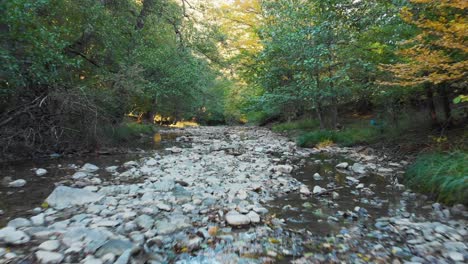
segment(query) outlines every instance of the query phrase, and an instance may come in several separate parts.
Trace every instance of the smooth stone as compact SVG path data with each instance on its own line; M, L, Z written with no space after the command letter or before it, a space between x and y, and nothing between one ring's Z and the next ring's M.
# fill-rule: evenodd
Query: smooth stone
M311 195L311 193L309 189L306 185L301 185L300 188L299 192L304 195L309 196L307 195Z
M120 256L114 263L115 264L127 264L129 262L131 254L131 250L129 249L127 250L121 255Z
M227 213L225 217L228 224L233 226L237 226L248 225L250 222L251 221L249 217L241 214L236 211L231 211Z
M32 225L31 221L25 218L16 218L14 219L9 221L7 225L7 226L16 228L27 227L31 226Z
M448 256L454 261L458 262L462 262L464 261L464 257L463 254L462 254L458 252L452 251L448 253Z
M88 255L82 262L82 264L103 264L103 261L100 259L93 257L95 256Z
M148 230L152 228L154 223L154 219L151 216L147 215L139 215L135 220L136 224L141 228Z
M8 184L8 187L19 188L25 186L27 182L25 182L27 181L23 179L20 179L13 181Z
M40 250L35 253L36 258L38 259L40 263L45 264L54 264L59 263L63 260L64 256L60 253L53 252Z
M315 173L313 176L313 179L317 181L320 180L322 180L323 179L321 175L319 173Z
M335 167L339 169L346 169L349 165L350 164L346 162L342 162L342 163L337 164Z
M327 190L319 186L314 186L313 191L312 190L313 194L318 194L323 192Z
M45 224L45 214L43 213L41 213L37 215L30 218L33 225L36 226L41 226Z
M47 197L46 201L48 205L55 208L60 209L76 205L82 205L99 201L103 196L97 193L82 189L74 188L63 186L59 186L54 189L54 191Z
M57 240L49 240L42 243L38 246L38 248L46 251L53 251L57 250L60 246L60 242Z
M37 176L42 176L46 174L47 174L48 171L46 169L40 168L36 170L35 173Z
M83 165L80 169L80 171L91 173L96 171L99 170L99 167L95 165L90 163L87 163Z
M351 167L350 169L354 172L359 174L363 174L366 173L366 167L362 164L358 163L354 163Z
M251 223L259 223L261 219L260 220L260 216L256 213L257 212L251 211L247 214L247 216L250 220Z
M77 172L72 175L73 180L74 179L77 180L81 179L86 178L89 176L88 173L80 171Z
M165 235L170 234L182 229L187 228L192 226L190 223L190 219L185 216L181 215L174 215L169 218L170 219L158 221L156 223L156 229L158 233L158 234Z
M108 241L104 244L97 250L95 255L99 257L103 257L103 256L108 254L111 253L118 256L119 255L123 254L125 251L133 248L133 243L127 240L123 240L113 239Z
M2 240L10 244L19 245L24 244L30 241L30 238L25 232L17 230L14 227L8 226L0 230L0 240Z

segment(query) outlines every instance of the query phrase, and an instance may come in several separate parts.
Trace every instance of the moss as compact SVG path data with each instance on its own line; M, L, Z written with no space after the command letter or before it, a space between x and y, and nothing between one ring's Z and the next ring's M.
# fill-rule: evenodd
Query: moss
M437 200L448 204L461 203L468 205L468 165L468 153L465 151L453 151L455 152L426 154L419 157L408 169L405 176L405 183L410 187L414 189L434 196Z

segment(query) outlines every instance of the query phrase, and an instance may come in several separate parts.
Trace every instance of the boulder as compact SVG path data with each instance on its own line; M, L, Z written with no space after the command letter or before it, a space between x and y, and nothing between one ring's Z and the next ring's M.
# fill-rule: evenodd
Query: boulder
M301 185L300 188L300 193L304 195L311 195L311 193L309 189L306 185Z
M323 192L327 190L319 186L314 186L313 190L313 194L318 194Z
M60 186L55 188L55 190L47 197L46 201L49 206L59 209L67 208L68 207L78 205L83 205L88 203L92 203L100 200L103 196L97 193L82 189L74 188L64 186Z

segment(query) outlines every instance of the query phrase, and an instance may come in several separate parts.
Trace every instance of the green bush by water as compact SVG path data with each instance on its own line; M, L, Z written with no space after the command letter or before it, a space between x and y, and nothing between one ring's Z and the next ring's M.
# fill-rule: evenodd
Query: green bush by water
M301 120L290 122L285 123L277 124L272 127L273 132L283 132L295 130L300 130L317 129L319 126L319 122L316 120L311 120L305 119L307 120Z
M340 131L318 130L306 133L298 137L297 142L299 146L304 147L312 147L322 142L331 141L340 145L344 146L348 146L365 143L369 143L373 142L379 138L380 134L379 129L372 127L366 128L351 128Z
M468 205L468 154L465 150L448 153L438 153L428 154L420 156L412 166L406 171L405 182L409 187L419 191L433 195L440 201L448 204L461 203Z
M111 139L115 141L126 141L131 139L142 134L150 134L155 133L156 129L155 125L149 124L141 124L134 122L125 122L116 127L109 127L105 128L105 134Z

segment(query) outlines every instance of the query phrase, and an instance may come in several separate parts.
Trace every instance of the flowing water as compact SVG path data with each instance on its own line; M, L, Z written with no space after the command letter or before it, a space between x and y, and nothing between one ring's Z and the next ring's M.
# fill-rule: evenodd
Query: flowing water
M100 170L96 172L100 178L105 179L112 176L104 168L110 166L118 165L147 156L154 151L161 152L164 148L173 146L180 145L175 139L182 134L169 131L159 132L150 137L146 137L127 146L129 150L122 154L97 154L80 156L62 157L51 159L44 159L21 161L0 164L0 180L2 181L0 185L0 209L3 213L0 217L0 226L4 226L12 218L30 215L33 208L40 207L44 200L53 190L56 184L62 182L67 183L67 176L71 176L76 172L76 168L81 166L86 163L90 163L99 166ZM28 181L24 187L18 188L8 187L8 183L19 178ZM35 174L35 168L43 168L48 171L46 175L40 177Z

